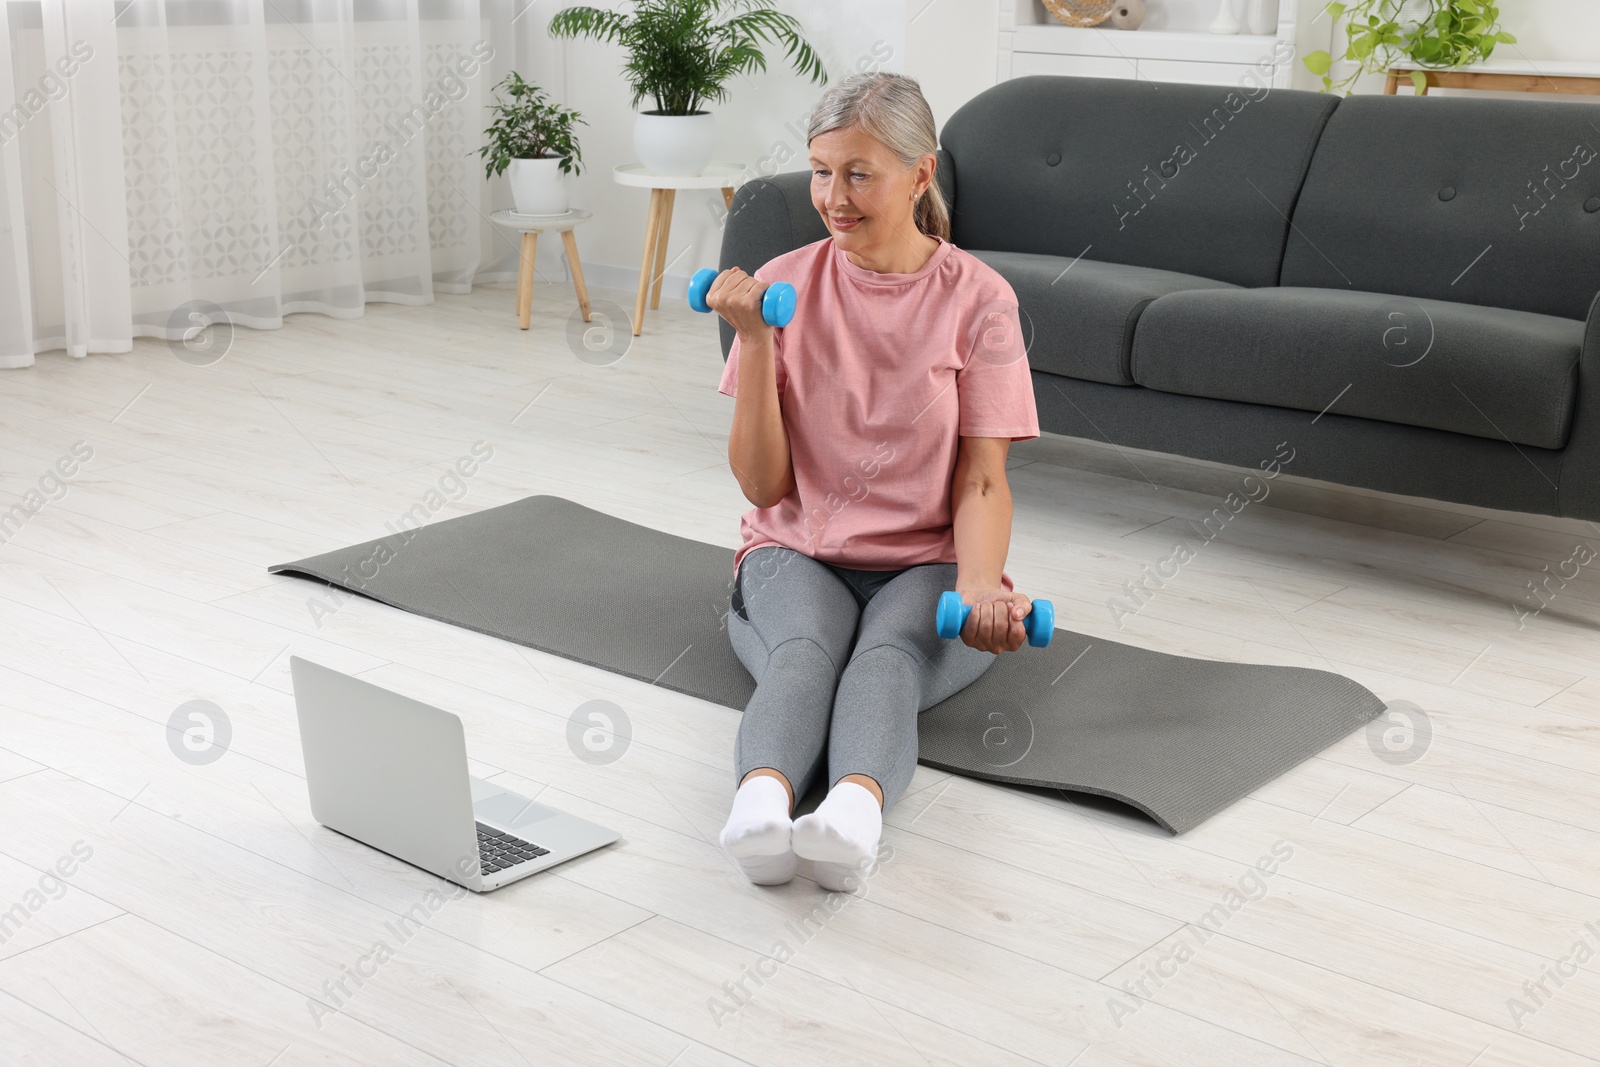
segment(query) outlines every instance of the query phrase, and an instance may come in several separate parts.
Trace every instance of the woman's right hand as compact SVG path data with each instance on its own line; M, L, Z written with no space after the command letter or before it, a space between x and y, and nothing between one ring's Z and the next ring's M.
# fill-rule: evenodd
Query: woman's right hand
M732 267L720 272L706 293L706 305L730 323L742 338L752 343L761 342L771 345L774 328L765 322L762 308L763 300L768 284L747 274L739 267Z

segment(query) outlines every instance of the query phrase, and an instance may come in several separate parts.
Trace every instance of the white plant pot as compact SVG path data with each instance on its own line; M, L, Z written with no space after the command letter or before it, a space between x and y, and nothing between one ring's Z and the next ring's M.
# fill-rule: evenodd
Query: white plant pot
M511 159L507 171L515 211L520 214L535 215L560 215L568 211L569 205L566 175L560 170L558 158L554 157Z
M713 113L702 111L686 116L674 116L645 112L637 113L634 133L634 149L639 159L649 171L659 174L682 175L700 175L713 158L716 146L716 130Z

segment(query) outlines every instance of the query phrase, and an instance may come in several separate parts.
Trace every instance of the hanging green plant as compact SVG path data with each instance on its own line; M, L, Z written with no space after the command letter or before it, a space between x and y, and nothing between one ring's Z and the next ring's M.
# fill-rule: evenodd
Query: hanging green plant
M1338 58L1323 50L1308 53L1302 61L1311 72L1322 77L1322 91L1337 89L1349 95L1352 83L1362 74L1383 73L1397 63L1410 62L1426 68L1449 69L1489 59L1498 43L1514 44L1517 37L1498 28L1499 9L1494 0L1354 0L1348 3L1326 3L1324 11L1335 20L1346 15L1346 49ZM1336 82L1329 73L1336 58L1356 63L1356 69ZM1418 93L1426 86L1426 76L1421 70L1408 72ZM1410 11L1426 3L1427 15L1411 18Z

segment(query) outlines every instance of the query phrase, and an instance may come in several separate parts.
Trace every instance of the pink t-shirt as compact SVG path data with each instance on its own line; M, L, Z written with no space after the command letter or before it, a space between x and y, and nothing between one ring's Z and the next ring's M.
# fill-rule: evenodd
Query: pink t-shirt
M795 488L773 507L750 509L741 520L742 545L734 557L735 570L749 550L779 544L819 560L854 569L887 570L934 562L956 563L950 495L960 436L1029 439L1040 434L1015 291L995 269L944 240L915 273L877 273L852 263L830 236L775 258L753 273L760 281L790 281L797 289L797 307L789 326L774 329L776 382L795 475ZM718 390L736 396L740 343L735 337ZM1013 589L1010 576L1002 572L1003 587Z

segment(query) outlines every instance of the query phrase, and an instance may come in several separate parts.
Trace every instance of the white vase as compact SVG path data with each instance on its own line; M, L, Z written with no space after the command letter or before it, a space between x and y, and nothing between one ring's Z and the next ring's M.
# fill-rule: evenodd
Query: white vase
M1237 34L1242 30L1242 25L1234 11L1234 0L1221 0L1218 13L1215 19L1209 27L1209 32L1216 34Z
M554 157L512 159L507 170L515 211L520 214L533 215L559 215L568 212L569 205L566 175L560 170L558 158Z
M1271 35L1277 33L1279 13L1279 0L1248 0L1245 23L1248 32L1257 35Z
M1113 5L1110 20L1111 24L1120 30L1135 31L1141 26L1147 15L1145 0L1121 0Z
M647 112L637 113L634 133L634 148L639 159L649 171L659 174L682 175L700 175L713 158L716 147L716 132L714 116L711 112L701 111L690 115L676 116Z

